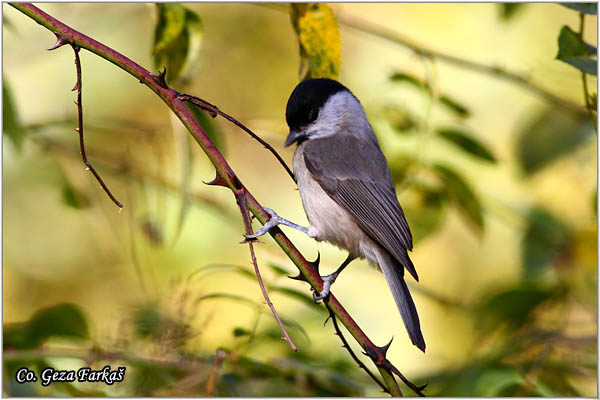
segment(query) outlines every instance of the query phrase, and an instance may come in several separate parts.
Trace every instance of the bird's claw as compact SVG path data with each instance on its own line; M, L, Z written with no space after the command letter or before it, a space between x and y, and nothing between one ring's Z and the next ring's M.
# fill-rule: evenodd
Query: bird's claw
M330 288L331 286L335 281L338 275L337 273L335 273L322 277L323 283L323 288L322 290L318 295L316 291L313 292L313 299L316 301L324 299L329 296L330 292Z
M245 239L256 239L261 236L265 235L268 231L276 226L280 223L280 217L276 214L274 210L265 207L264 210L272 217L254 234L248 235L244 234Z

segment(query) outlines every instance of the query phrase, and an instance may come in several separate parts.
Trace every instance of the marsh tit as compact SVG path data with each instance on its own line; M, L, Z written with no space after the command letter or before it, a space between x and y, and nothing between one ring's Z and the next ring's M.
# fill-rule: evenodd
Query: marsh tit
M272 218L256 233L248 238L261 236L276 225L283 224L300 230L319 241L327 241L349 252L349 256L333 274L323 277L324 289L315 299L325 298L328 294L330 286L345 267L355 258L364 258L381 269L390 288L412 343L424 352L426 345L421 331L418 313L403 276L406 269L418 282L418 275L407 253L413 248L412 235L397 197L386 159L358 99L344 86L336 81L328 79L308 79L297 85L287 103L286 118L290 131L284 146L298 143L293 159L293 169L304 209L310 224L308 229L281 218L273 210L267 209Z

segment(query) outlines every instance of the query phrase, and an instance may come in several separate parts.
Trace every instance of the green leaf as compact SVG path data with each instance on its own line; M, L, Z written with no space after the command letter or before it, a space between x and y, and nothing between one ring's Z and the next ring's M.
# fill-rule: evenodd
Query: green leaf
M419 125L417 117L413 116L409 111L393 106L388 106L383 110L385 117L394 129L399 132L404 133L415 130Z
M527 3L500 3L502 4L498 4L498 6L500 10L500 14L501 18L503 21L507 21L513 18L526 4Z
M236 295L227 293L212 293L203 296L199 298L199 301L210 299L225 299L232 300L235 302L242 303L251 306L256 306L257 302L248 298L244 297L240 295Z
M493 328L505 324L514 329L526 323L527 319L535 308L544 302L556 296L560 295L562 289L558 287L554 287L546 288L528 284L524 284L519 286L501 290L494 293L489 296L477 307L476 312L482 328L487 329Z
M316 78L329 78L336 79L339 73L341 62L341 42L339 30L334 13L328 5L323 3L293 3L290 8L292 24L298 36L302 63L301 74L301 79Z
M569 112L562 108L548 108L537 115L518 135L515 148L515 153L523 171L528 175L538 171L557 159L566 155L573 151L589 138L594 136L594 129L588 115L584 113Z
M3 132L9 139L16 150L20 151L22 147L22 143L25 135L25 130L24 130L19 117L17 108L13 98L12 92L8 84L6 77L3 77Z
M240 327L236 327L232 332L233 336L235 337L239 337L251 335L249 331L245 329Z
M480 233L484 228L484 224L483 213L480 201L468 183L457 173L451 169L443 165L435 164L432 169L439 175L443 182L448 197L470 224Z
M68 303L63 303L40 310L35 313L30 320L22 323L4 325L4 348L33 349L38 347L51 337L59 337L85 339L89 337L88 327L86 319L82 311L76 305Z
M437 128L437 134L449 141L468 153L483 160L495 163L497 161L490 150L486 148L483 144L468 134L457 129L449 128Z
M148 338L159 343L165 344L167 339L173 342L175 346L183 344L185 340L189 335L189 328L186 324L175 318L163 312L154 304L145 304L134 309L132 313L132 320L136 335L141 338Z
M276 275L283 276L289 276L291 273L283 267L272 263L268 263L267 265Z
M62 189L62 198L64 203L68 206L77 209L82 209L90 207L91 202L86 194L74 187L71 182L67 179L65 179Z
M221 153L226 153L225 144L221 131L219 127L215 122L213 118L206 112L191 104L185 103L186 106L194 116L196 120L201 126L204 131L213 143Z
M522 242L521 257L525 275L529 279L537 278L544 272L546 267L554 261L564 255L569 246L570 236L570 232L567 226L565 225L546 210L541 208L535 208L529 213L528 220L528 224Z
M445 215L446 208L445 205L446 193L437 189L419 185L411 185L401 193L401 203L411 230L414 242L416 243L433 233L440 227Z
M190 187L192 175L193 163L194 154L192 150L194 143L192 143L193 139L187 132L179 129L175 131L177 141L179 145L179 149L181 168L181 177L179 186L180 196L179 195L180 205L172 243L176 244L180 236L190 208L191 202Z
M431 95L432 91L428 83L413 75L403 72L396 72L389 77L392 82L401 83L407 83L414 87L419 89ZM466 118L471 115L467 107L463 105L458 101L445 94L440 94L437 99L440 104L446 107L446 109L452 112L462 118Z
M562 6L582 13L587 14L593 15L597 15L597 4L595 3L558 3Z
M470 111L464 105L460 104L457 100L453 99L446 95L440 95L437 100L449 110L453 112L462 118L466 118L470 116Z
M175 81L181 78L188 79L190 75L198 64L204 31L202 21L197 15L180 4L172 3L157 3L158 18L155 30L153 53L155 67L160 70L163 66L167 68L167 77L169 81Z
M597 60L593 58L589 47L578 34L571 30L571 28L565 25L561 29L558 39L558 44L559 50L556 59L560 60L573 66L581 71L594 75L597 75Z
M566 59L561 60L583 72L593 75L597 75L597 60L589 57L577 56Z
M253 272L249 271L246 267L237 265L221 264L210 264L201 267L194 271L192 275L199 274L206 276L211 274L218 273L230 272L232 271L240 275L251 279L256 281L256 276Z
M431 91L427 83L413 75L403 72L394 72L389 78L392 82L401 83L407 83L417 88L424 90L428 92Z

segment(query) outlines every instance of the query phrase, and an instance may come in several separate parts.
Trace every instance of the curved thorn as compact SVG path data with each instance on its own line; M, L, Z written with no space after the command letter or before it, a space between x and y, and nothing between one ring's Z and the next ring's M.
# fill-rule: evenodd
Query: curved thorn
M68 38L62 35L55 33L57 40L54 46L46 50L51 51L63 46L64 45L69 43L70 42Z
M224 179L223 180L222 176L217 173L215 177L212 181L207 182L203 181L204 184L209 185L220 186L227 187L228 186Z
M166 89L168 86L166 82L166 68L165 66L163 70L158 72L158 74L150 74L153 80L162 87Z
M380 347L376 346L383 354L384 357L386 357L387 352L393 341L394 337L392 337L389 342L385 345Z
M288 276L288 278L295 280L307 282L306 278L301 274L297 275L299 276Z
M309 262L317 271L317 272L319 271L320 257L320 253L318 250L318 254L316 260L311 262L310 260Z

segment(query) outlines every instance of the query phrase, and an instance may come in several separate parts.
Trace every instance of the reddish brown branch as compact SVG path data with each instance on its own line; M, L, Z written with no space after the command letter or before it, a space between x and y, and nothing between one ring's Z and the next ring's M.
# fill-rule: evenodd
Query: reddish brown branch
M293 351L297 353L298 349L292 341L284 327L273 304L270 300L262 279L255 255L253 244L255 240L252 239L243 241L242 243L248 243L252 262L260 287L266 303L271 310L283 335L283 339L287 341ZM241 188L238 192L235 193L237 203L240 209L240 210L244 224L246 235L252 235L253 233L250 215L247 202L245 188Z
M333 311L328 306L327 302L324 303L329 313L329 318L331 318L336 334L342 342L342 347L346 348L352 359L357 363L358 367L364 370L372 380L380 386L384 392L390 394L389 390L366 366L358 357L351 348L349 344L346 340L341 331L337 322L337 319Z
M272 146L261 138L248 128L236 119L222 111L216 106L204 100L194 96L186 94L181 94L177 97L182 101L186 101L209 113L213 118L217 115L220 115L243 130L260 143L275 156L275 157L283 167L294 182L296 182L294 174L285 162Z
M82 77L81 64L79 56L80 48L76 45L71 44L75 55L75 60L77 80L75 85L72 90L77 92L77 100L75 103L77 107L78 121L78 128L74 129L78 132L79 138L80 150L83 161L86 166L86 170L90 171L96 179L102 188L113 202L121 209L123 208L123 204L116 199L95 169L89 161L85 152L83 123L82 90ZM58 40L54 48L60 47L62 44L66 43L62 36Z

